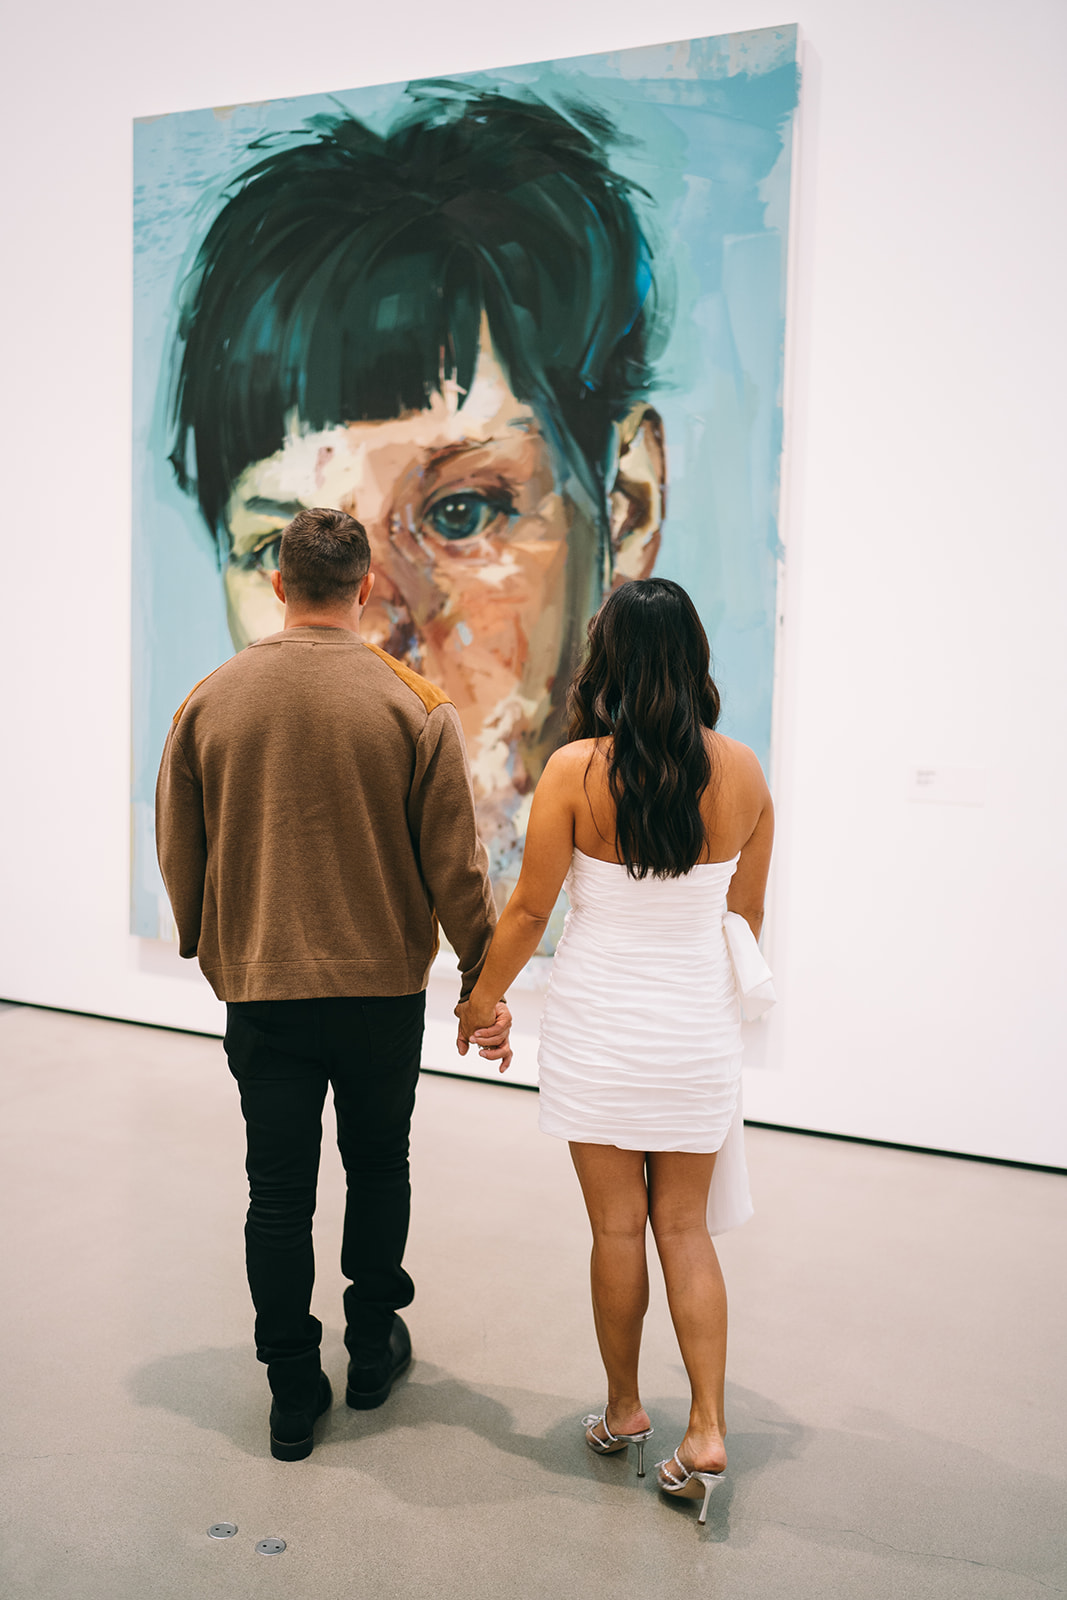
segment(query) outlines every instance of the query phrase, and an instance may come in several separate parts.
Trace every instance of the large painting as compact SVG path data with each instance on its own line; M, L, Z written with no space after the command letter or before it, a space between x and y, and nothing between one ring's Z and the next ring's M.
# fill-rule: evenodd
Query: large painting
M459 709L469 746L481 827L502 901L516 878L532 790L548 756L566 735L565 693L591 616L610 586L656 571L688 587L710 632L728 731L768 758L774 669L785 293L793 112L797 102L796 29L785 27L464 75L145 119L135 125L134 690L132 931L170 938L170 911L155 862L151 797L168 722L191 687L231 653L282 626L270 581L282 527L305 505L340 506L367 527L376 577L363 634L444 688Z

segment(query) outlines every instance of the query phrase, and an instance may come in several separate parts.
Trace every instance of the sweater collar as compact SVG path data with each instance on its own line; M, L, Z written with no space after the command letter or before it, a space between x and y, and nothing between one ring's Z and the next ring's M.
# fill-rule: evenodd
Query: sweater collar
M360 635L352 630L327 626L302 626L283 630L253 642L251 649L261 645L274 645L279 643L312 641L330 643L363 643Z

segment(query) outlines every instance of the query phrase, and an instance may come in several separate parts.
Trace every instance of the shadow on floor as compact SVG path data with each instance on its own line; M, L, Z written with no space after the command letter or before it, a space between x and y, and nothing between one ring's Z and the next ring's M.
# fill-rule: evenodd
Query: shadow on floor
M730 1468L722 1487L712 1497L704 1540L755 1546L773 1526L806 1543L917 1562L1027 1578L1053 1594L1066 1592L1061 1486L1051 1477L1004 1465L988 1454L899 1425L881 1413L856 1412L847 1428L816 1429L802 1425L769 1398L731 1384L728 1389ZM453 1507L516 1501L534 1493L585 1502L602 1499L605 1490L635 1491L635 1452L600 1458L585 1447L575 1398L520 1389L481 1390L419 1360L379 1411L350 1412L341 1395L317 1429L313 1469L370 1476L402 1501ZM162 1408L227 1441L249 1457L265 1458L268 1397L265 1382L247 1347L195 1350L150 1362L132 1373L127 1384L138 1406ZM644 1487L654 1492L653 1461L668 1454L684 1431L685 1405L678 1394L646 1400L658 1428ZM659 1497L666 1511L696 1523L693 1503Z
M517 1389L479 1390L427 1362L416 1361L382 1408L372 1412L350 1411L340 1393L316 1430L315 1468L371 1474L401 1498L447 1506L516 1500L527 1494L561 1494L577 1500L596 1499L607 1489L639 1488L634 1450L602 1458L587 1449L580 1420L583 1409L571 1397ZM247 1347L201 1349L165 1357L134 1370L127 1384L136 1405L166 1410L227 1441L244 1454L261 1459L266 1456L268 1395L264 1377ZM733 1389L729 1400L740 1423L730 1434L731 1471L713 1498L706 1533L713 1542L727 1539L735 1486L778 1463L796 1459L805 1451L811 1433L766 1399ZM655 1490L654 1461L669 1454L684 1432L685 1408L680 1396L648 1399L658 1431L646 1457L646 1489ZM695 1522L693 1504L664 1498L666 1506ZM744 1425L758 1399L758 1421L754 1432ZM516 1414L524 1416L536 1431L517 1427Z

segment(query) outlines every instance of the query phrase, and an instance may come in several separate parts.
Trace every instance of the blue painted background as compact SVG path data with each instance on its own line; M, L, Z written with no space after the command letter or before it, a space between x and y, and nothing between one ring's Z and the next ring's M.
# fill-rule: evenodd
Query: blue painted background
M710 635L724 707L723 730L751 745L768 765L774 661L783 358L792 122L798 91L795 27L791 26L456 76L451 80L489 87L525 86L550 103L578 96L601 107L631 142L612 156L613 167L648 191L654 204L638 207L675 320L652 398L665 423L669 474L668 507L656 574L677 579L691 591ZM170 719L192 685L232 653L215 550L193 500L178 492L169 466L166 412L178 289L228 182L250 163L247 145L262 134L292 132L302 141L306 118L342 108L384 132L405 99L403 83L141 120L134 132L133 826L132 931L145 937L170 937L170 914L155 860L151 810L155 776Z

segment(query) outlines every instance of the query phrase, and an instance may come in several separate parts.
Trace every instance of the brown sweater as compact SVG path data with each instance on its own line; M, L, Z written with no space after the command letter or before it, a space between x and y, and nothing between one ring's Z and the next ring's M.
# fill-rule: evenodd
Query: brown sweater
M425 987L438 942L437 918L457 953L465 998L484 961L495 919L485 852L477 837L468 764L457 712L440 690L344 629L290 628L244 649L196 687L174 717L162 759L156 798L157 849L184 957L196 957L219 999L234 1001L416 993Z

